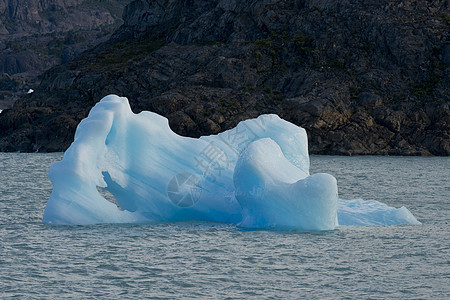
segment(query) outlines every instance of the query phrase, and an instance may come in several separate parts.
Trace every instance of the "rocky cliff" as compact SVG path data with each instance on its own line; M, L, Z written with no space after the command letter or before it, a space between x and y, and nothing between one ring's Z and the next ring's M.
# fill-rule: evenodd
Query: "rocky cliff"
M187 0L135 0L124 9L124 23L108 41L80 55L78 59L46 71L36 92L19 99L13 109L0 113L0 151L62 151L70 145L76 125L96 102L109 93L115 93L129 98L134 111L151 110L168 117L172 128L180 134L194 136L216 133L231 127L241 120L270 112L306 128L310 138L310 152L326 154L450 155L449 68L450 60L448 0L326 0L275 1L271 0L217 0L211 1Z
M123 7L132 0L0 0L0 109L10 107L13 101L30 88L34 88L39 82L38 75L53 66L72 59L85 50L107 39L114 30L122 24L121 18Z

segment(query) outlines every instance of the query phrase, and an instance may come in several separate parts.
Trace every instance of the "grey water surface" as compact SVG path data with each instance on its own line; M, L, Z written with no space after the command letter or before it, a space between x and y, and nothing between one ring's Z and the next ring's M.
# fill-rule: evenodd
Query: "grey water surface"
M52 226L41 224L41 218L52 188L47 176L49 165L62 157L61 153L43 154L0 153L0 299L185 299L196 298L241 299L245 298L262 299L450 299L450 157L389 157L369 156L357 157L311 156L311 173L326 172L336 176L341 199L361 198L380 201L395 207L406 206L423 225L387 226L342 226L330 232L284 232L239 230L234 224L190 223L131 225Z

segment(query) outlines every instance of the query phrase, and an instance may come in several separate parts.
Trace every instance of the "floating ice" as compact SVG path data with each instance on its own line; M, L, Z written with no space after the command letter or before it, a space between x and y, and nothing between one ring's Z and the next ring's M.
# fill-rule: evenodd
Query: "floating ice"
M266 115L239 123L235 128L216 135L196 139L180 136L171 131L167 119L152 112L132 113L126 98L110 95L101 100L78 126L73 143L65 153L63 160L52 165L49 172L53 190L44 212L43 222L51 224L137 223L146 222L203 221L238 223L240 227L257 228L294 228L304 230L329 230L338 226L338 221L343 224L384 224L382 220L389 223L416 223L415 218L404 208L397 214L395 209L380 203L377 210L371 210L374 202L351 202L338 201L336 180L329 174L316 174L309 177L309 160L307 148L307 138L305 130L279 118L275 115Z
M410 211L404 207L397 208L390 207L383 203L373 200L366 201L361 199L356 199L352 200L339 200L338 205L338 220L340 225L384 225L407 224L420 224Z
M44 223L61 224L81 224L127 222L164 222L194 220L203 221L231 222L236 223L242 219L241 209L234 196L233 173L235 164L241 150L253 140L270 136L281 145L283 150L296 166L307 172L309 168L306 134L303 129L281 119L275 115L265 115L255 119L242 122L235 128L218 135L196 139L179 136L171 131L166 118L151 112L132 113L126 98L107 96L94 107L87 118L81 122L77 129L74 142L65 153L63 160L52 165L49 172L49 176L53 184L53 191L45 210L43 219Z
M251 143L241 155L236 165L234 173L235 196L242 208L243 216L241 226L252 228L298 228L306 230L332 230L338 225L336 216L337 210L338 193L336 179L328 174L315 174L311 176L306 172L298 168L288 161L280 148L273 140L266 138Z

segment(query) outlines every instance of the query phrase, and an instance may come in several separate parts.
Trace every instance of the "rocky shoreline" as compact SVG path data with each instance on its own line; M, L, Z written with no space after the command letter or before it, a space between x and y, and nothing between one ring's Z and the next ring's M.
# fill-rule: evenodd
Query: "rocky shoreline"
M306 0L302 1L239 0L193 1L165 1L135 0L126 7L123 15L124 23L109 40L83 53L76 59L53 68L43 74L41 82L33 94L22 96L11 109L4 110L0 115L0 151L64 151L71 143L77 125L87 114L92 106L104 96L112 93L128 97L133 111L151 110L167 117L173 130L180 134L195 137L217 133L233 127L240 121L266 113L273 113L306 129L309 137L310 153L348 155L450 155L449 67L450 61L448 1L379 0L335 1Z

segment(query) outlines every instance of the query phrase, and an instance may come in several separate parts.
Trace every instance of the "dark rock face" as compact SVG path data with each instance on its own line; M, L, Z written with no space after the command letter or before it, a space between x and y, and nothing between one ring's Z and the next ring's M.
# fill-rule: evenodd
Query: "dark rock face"
M73 30L78 27L87 28L94 28L100 25L107 25L116 22L123 8L128 2L117 0L102 1L100 0L0 0L0 35L19 36L17 35L28 36L34 34L39 34L57 31L63 32Z
M266 113L274 113L308 130L311 153L352 155L365 154L404 155L450 155L449 74L448 70L449 20L447 1L429 0L361 0L357 1L329 0L278 1L272 0L161 1L135 0L124 9L124 23L108 41L84 53L75 60L54 68L45 73L36 92L17 101L13 109L0 113L0 151L46 151L65 150L71 143L76 126L98 100L110 93L128 97L134 111L151 110L168 117L173 130L180 134L194 136L212 134L234 127L239 121Z
M38 75L51 67L75 58L78 54L92 46L106 40L114 30L118 28L122 22L121 16L123 7L132 0L0 0L0 109L8 108L19 96L24 94L30 88L35 88L39 83ZM2 84L3 81L11 78L15 83L14 88L9 84Z

